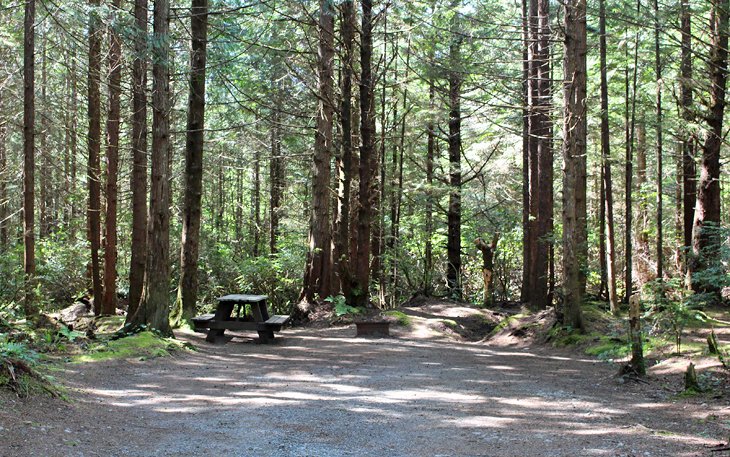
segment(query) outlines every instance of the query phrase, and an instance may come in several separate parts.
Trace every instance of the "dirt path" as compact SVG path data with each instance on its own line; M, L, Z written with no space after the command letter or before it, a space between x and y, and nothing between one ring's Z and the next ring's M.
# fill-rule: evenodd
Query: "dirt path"
M707 450L728 436L724 429L730 410L725 406L706 406L672 401L656 386L639 384L621 385L613 376L617 368L593 360L555 355L541 350L492 347L482 344L399 337L375 340L355 339L353 328L285 330L276 345L257 345L239 337L224 346L209 346L200 335L185 335L200 351L151 360L72 365L59 376L71 389L72 404L46 399L25 403L0 396L0 456L197 456L201 455L260 456L674 456L725 455Z

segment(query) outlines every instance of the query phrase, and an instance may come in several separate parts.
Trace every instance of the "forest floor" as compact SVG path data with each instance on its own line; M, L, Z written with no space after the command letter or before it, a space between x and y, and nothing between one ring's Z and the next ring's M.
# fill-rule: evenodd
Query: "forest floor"
M329 326L318 325L283 330L272 345L256 345L248 334L238 334L224 346L206 344L203 333L179 332L177 337L196 346L196 351L178 350L168 357L120 359L83 363L63 363L54 375L67 389L68 400L44 397L19 399L7 392L0 394L0 456L197 456L201 455L260 456L576 456L730 456L722 447L730 434L730 397L722 388L700 396L682 396L682 373L687 361L653 365L646 381L632 382L616 376L619 366L589 357L574 349L556 348L521 337L524 332L503 329L487 340L494 314L473 308L432 301L401 309L409 318L409 325L393 327L389 338L374 339L356 338L353 325ZM696 363L704 370L713 362L697 359Z

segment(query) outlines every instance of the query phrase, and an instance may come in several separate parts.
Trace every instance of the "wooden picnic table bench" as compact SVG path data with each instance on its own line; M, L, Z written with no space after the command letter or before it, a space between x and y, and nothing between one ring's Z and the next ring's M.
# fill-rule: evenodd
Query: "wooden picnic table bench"
M215 314L206 314L193 318L194 327L196 331L208 330L206 341L218 344L227 342L224 336L225 330L253 330L258 332L260 343L270 343L274 341L274 332L280 331L282 326L289 321L289 315L269 315L266 303L268 297L264 295L231 294L218 298ZM234 307L237 307L237 315L233 316ZM247 314L247 306L252 314ZM243 316L240 315L243 310Z

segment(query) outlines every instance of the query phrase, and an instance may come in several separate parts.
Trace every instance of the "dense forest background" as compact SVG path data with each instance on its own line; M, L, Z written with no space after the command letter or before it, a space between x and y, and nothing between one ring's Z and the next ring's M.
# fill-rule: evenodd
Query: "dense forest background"
M609 0L553 2L547 0L503 1L223 1L112 0L83 2L25 0L0 5L0 312L21 316L62 307L81 297L93 298L95 312L109 315L119 306L130 310L128 320L165 329L169 312L177 323L233 291L267 293L274 308L306 316L327 298L342 295L348 304L394 306L416 294L444 296L475 303L518 299L540 309L556 303L567 325L581 326L579 304L588 296L607 301L614 310L638 290L659 304L703 305L718 301L728 282L728 183L719 166L727 160L724 119L729 7L727 0L659 2ZM484 292L486 277L494 286Z

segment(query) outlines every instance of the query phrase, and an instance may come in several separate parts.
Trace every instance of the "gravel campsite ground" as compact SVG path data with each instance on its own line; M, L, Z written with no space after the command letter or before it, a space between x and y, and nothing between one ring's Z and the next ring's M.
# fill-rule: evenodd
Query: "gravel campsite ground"
M181 333L176 336L195 345L198 351L176 351L171 357L69 364L54 375L68 388L69 402L47 397L22 400L5 393L0 398L0 456L190 456L213 455L244 456L648 456L730 456L720 448L730 433L730 409L727 398L683 398L678 395L682 374L653 372L648 382L622 382L615 365L544 346L499 344L487 341L471 342L448 337L422 315L410 328L395 328L390 338L375 339L355 338L354 326L284 329L273 345L254 344L249 335L239 334L224 346L206 344L203 334ZM458 307L432 314L459 315Z

